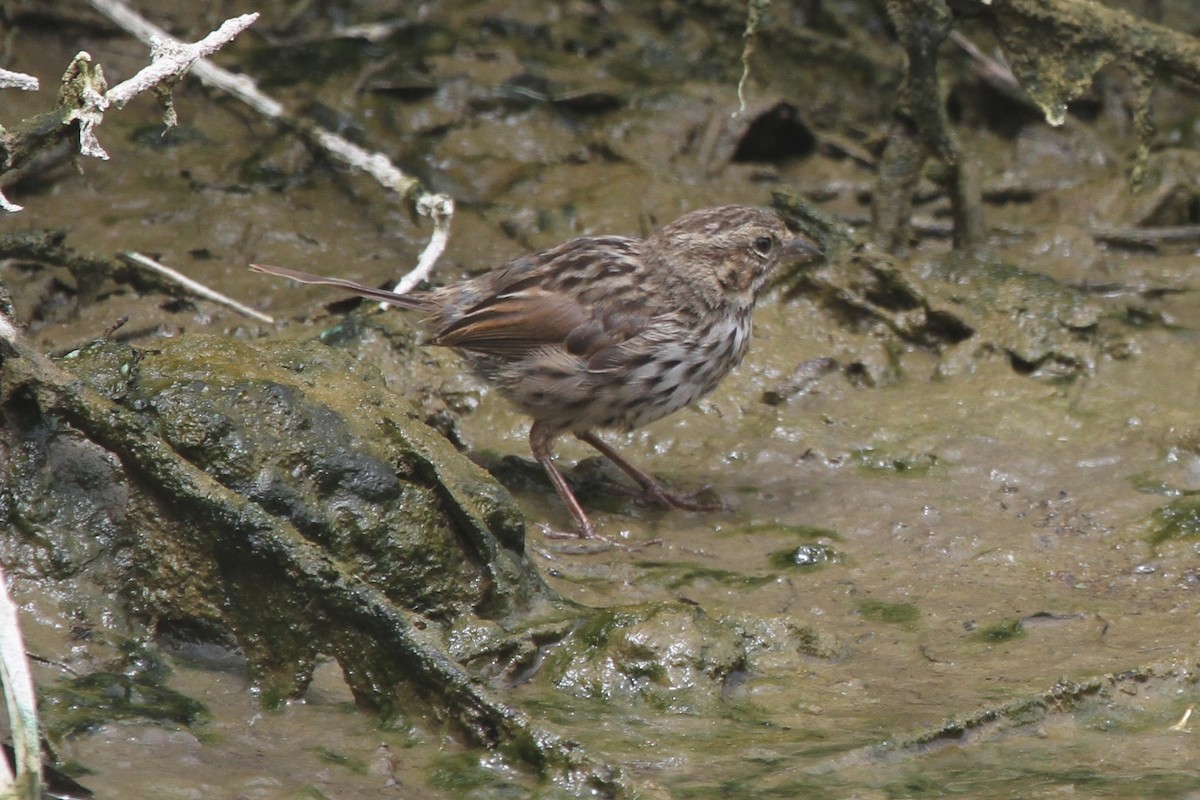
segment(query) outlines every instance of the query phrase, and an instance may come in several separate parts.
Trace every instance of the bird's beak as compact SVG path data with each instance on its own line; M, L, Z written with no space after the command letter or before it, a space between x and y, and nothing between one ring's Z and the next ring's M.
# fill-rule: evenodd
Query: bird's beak
M814 261L823 256L823 251L817 242L801 233L788 241L784 242L781 254L781 262L790 263Z

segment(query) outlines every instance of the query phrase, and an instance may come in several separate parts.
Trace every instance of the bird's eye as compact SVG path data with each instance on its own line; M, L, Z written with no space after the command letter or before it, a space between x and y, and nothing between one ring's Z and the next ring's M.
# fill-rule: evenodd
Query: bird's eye
M771 237L763 236L756 239L753 244L754 251L763 256L769 255L774 245L774 241Z

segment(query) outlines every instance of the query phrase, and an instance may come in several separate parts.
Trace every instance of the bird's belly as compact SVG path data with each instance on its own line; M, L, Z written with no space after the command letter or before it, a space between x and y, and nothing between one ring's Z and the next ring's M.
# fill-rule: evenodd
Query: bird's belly
M506 396L535 419L560 430L584 431L599 428L631 430L662 418L687 406L712 391L745 354L749 339L748 321L744 325L735 322L715 328L690 341L663 345L626 363L616 363L603 370L589 370L582 360L565 361L560 353L546 354L540 363L515 365L497 382Z

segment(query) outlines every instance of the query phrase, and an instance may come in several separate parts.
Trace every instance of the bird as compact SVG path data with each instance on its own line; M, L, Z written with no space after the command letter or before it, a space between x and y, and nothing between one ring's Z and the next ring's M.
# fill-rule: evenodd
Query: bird
M693 511L720 507L675 492L625 458L596 434L600 430L630 431L670 415L711 392L744 357L750 344L751 314L764 288L782 263L814 262L822 253L817 242L793 231L774 210L742 205L727 205L688 212L645 238L606 235L584 236L513 260L477 276L439 287L398 294L348 280L263 264L250 264L251 270L309 284L333 287L419 313L430 344L452 348L463 356L472 369L532 419L529 447L576 524L573 536L604 540L575 496L553 457L555 439L568 433L596 449L631 478L648 501Z

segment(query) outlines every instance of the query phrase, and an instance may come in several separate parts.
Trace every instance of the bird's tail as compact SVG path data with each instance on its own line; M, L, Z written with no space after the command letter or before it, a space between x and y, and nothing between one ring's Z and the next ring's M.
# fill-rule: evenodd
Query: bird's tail
M300 283L336 287L360 296L381 301L403 308L429 312L429 304L419 291L409 295L403 295L382 289L373 288L347 279L325 277L284 267L260 264L251 264L250 269L257 272L284 277Z

